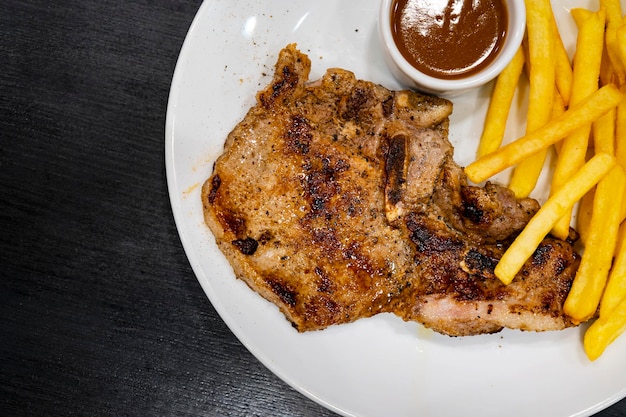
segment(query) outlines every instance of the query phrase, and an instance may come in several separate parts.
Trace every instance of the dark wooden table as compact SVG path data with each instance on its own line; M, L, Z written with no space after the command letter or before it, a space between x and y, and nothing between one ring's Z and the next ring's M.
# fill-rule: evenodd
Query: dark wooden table
M167 193L164 157L164 125L169 88L179 50L201 1L123 0L2 0L0 10L0 416L130 415L135 416L330 416L334 414L296 392L267 370L238 342L213 309L190 268L178 238ZM604 417L626 416L625 400L599 414Z

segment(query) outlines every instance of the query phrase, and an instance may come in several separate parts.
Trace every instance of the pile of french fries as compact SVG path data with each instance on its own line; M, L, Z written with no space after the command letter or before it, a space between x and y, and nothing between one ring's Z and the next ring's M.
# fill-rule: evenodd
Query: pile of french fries
M567 240L573 220L584 246L581 262L563 309L576 323L594 320L584 333L584 350L591 361L597 359L612 342L626 330L626 134L626 19L619 0L598 0L597 10L575 8L570 11L578 30L575 51L571 60L562 41L549 0L525 0L527 11L527 35L516 56L495 82L475 161L464 169L472 182L479 183L508 168L513 168L509 186L520 199L531 194L546 163L546 156L552 147L556 153L556 163L552 172L549 197L499 261L494 273L505 285L510 283L547 234ZM502 146L509 112L524 70L529 82L526 131L523 137Z

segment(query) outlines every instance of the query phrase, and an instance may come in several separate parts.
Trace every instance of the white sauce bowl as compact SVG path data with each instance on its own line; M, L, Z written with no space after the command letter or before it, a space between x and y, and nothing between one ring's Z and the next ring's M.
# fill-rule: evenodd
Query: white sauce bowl
M526 25L526 10L523 0L504 0L507 10L508 19L507 32L502 49L490 64L478 72L466 77L453 79L436 78L423 73L417 69L406 60L395 43L392 32L392 7L395 0L382 0L379 12L379 34L381 38L385 60L387 65L396 79L406 87L427 93L451 97L456 96L487 83L494 79L506 66L512 59L520 46L524 36Z

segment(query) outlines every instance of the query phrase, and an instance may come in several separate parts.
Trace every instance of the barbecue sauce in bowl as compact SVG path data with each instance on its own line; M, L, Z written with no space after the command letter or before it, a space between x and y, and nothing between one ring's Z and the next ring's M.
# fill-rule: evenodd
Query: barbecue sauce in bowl
M393 38L400 52L409 63L424 74L441 79L457 79L467 77L477 73L491 63L502 49L507 31L507 8L502 0L394 0L391 16L391 25Z

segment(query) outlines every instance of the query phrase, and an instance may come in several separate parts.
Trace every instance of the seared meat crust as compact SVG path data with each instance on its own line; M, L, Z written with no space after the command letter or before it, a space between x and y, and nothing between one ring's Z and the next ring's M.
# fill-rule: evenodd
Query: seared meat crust
M310 60L290 44L280 53L272 83L257 95L257 103L227 137L224 152L216 161L212 175L203 185L202 198L205 220L238 277L265 298L276 304L298 331L319 329L388 311L408 320L415 320L439 332L451 335L467 335L494 332L506 327L537 331L562 329L573 324L561 311L579 261L570 243L548 237L510 285L504 287L492 272L507 246L539 208L533 199L517 200L509 190L494 184L478 187L468 185L462 170L453 160L453 148L447 139L448 119L453 107L449 101L406 91L390 91L381 86L355 78L351 72L332 68L317 82L308 84Z

